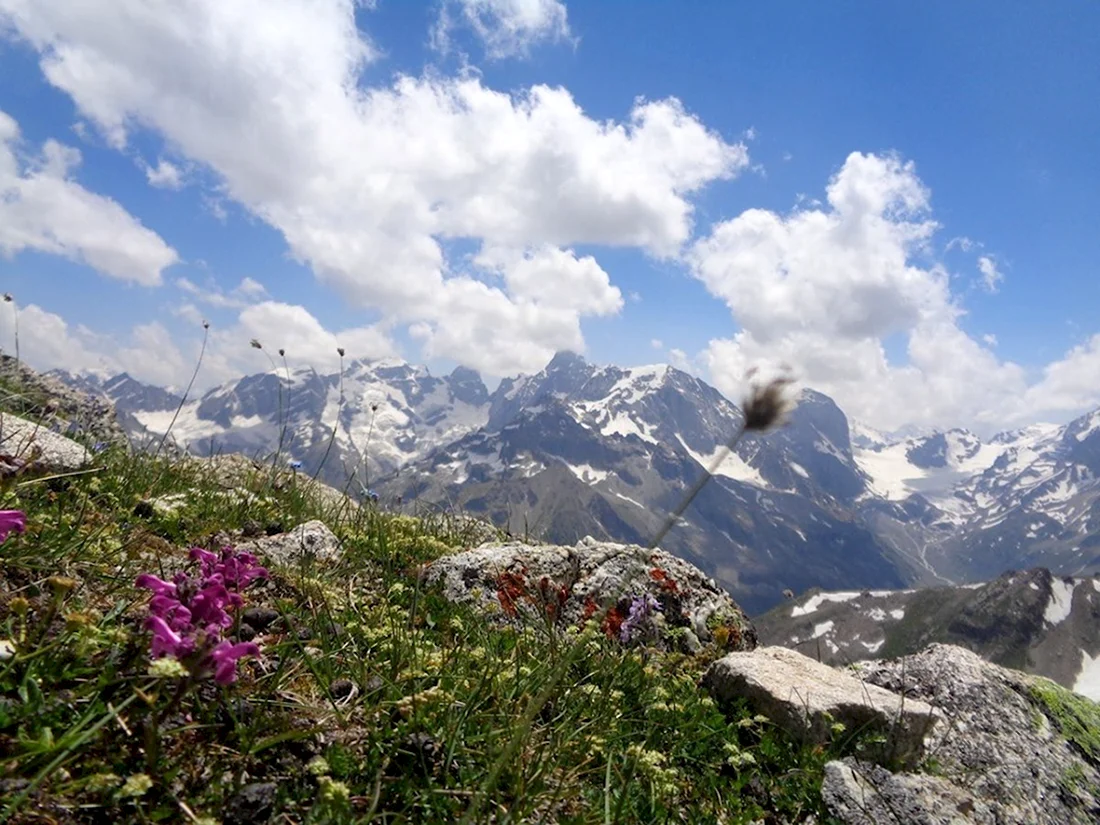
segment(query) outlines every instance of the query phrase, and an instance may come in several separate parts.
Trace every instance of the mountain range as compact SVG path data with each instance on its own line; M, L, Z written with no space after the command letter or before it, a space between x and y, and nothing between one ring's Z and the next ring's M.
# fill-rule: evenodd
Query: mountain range
M176 442L197 453L240 452L303 462L301 471L361 494L374 490L387 508L446 507L482 515L512 532L563 544L588 536L646 544L740 424L740 409L703 380L667 365L628 368L592 365L576 354L560 352L537 374L505 379L491 394L477 373L461 367L442 377L398 360L352 361L340 375L302 369L245 376L183 403L178 395L122 375L107 378L53 373L76 387L111 399L131 437L159 435L169 427ZM983 439L960 429L894 438L850 420L828 396L804 389L786 427L741 441L661 544L716 578L750 614L765 612L782 600L784 591L894 589L990 580L1007 570L1043 566L1062 576L1100 572L1100 409L1062 426L1037 425Z

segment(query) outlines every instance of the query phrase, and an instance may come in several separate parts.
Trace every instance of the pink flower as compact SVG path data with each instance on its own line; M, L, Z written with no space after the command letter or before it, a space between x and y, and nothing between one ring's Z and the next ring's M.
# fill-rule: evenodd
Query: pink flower
M184 637L170 628L163 618L156 616L148 616L145 622L145 627L153 632L151 653L155 659L167 655L180 658L192 652L194 648L194 642L190 639Z
M210 656L214 664L214 677L216 682L223 685L233 683L236 679L236 661L245 656L260 656L260 650L256 644L249 642L233 644L227 641L223 641L214 647Z
M6 540L9 534L12 532L24 533L26 526L26 519L24 511L14 510L0 510L0 543Z
M177 594L177 588L176 584L165 581L151 574L146 573L138 576L135 582L136 586L150 590L158 596L167 596L175 598Z

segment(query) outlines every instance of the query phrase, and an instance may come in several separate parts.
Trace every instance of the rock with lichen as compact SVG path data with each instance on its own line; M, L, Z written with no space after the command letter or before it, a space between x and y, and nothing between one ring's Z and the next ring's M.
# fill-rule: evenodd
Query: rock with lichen
M955 646L936 644L919 653L893 660L861 663L855 668L863 682L936 707L944 715L925 745L935 764L935 782L920 772L892 774L851 759L827 765L822 793L832 812L849 825L896 822L1019 825L1081 825L1100 821L1100 705L1047 680L991 664L970 651Z
M437 585L449 601L477 605L489 614L506 621L525 618L577 626L592 618L601 619L604 632L629 641L640 638L661 648L690 650L711 641L728 650L751 650L756 644L756 634L751 622L729 595L696 567L660 549L598 541L589 537L572 546L548 545L534 546L519 542L495 543L443 557L427 566L423 574L427 585ZM648 635L640 623L651 622L654 632ZM656 604L652 610L639 608L643 602Z

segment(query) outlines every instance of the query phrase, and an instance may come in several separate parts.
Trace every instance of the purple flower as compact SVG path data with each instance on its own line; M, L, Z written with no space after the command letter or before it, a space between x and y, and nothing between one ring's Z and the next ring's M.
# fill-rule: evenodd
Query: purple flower
M625 644L639 638L655 638L657 634L656 614L661 610L659 603L651 594L646 593L635 597L630 607L628 616L623 622L620 629L620 640Z
M6 540L9 534L12 532L24 533L26 526L26 519L24 511L14 510L0 510L0 543Z
M152 632L151 655L155 658L170 656L181 660L193 676L204 677L212 675L219 684L228 684L236 680L235 667L237 660L246 655L259 656L259 648L253 643L233 644L222 638L223 631L233 625L231 610L242 605L244 600L240 592L257 579L269 577L268 571L260 566L256 557L248 553L238 553L233 547L224 547L219 554L195 546L188 555L199 565L198 576L178 571L170 582L148 573L138 575L135 585L151 591L145 627Z
M260 656L260 650L256 644L249 642L233 644L227 641L221 641L213 649L209 655L213 663L214 677L216 682L223 685L233 683L236 679L236 661L245 656Z
M150 616L146 618L145 627L153 632L151 653L155 659L167 655L180 659L191 653L194 648L194 641L175 631L159 616Z

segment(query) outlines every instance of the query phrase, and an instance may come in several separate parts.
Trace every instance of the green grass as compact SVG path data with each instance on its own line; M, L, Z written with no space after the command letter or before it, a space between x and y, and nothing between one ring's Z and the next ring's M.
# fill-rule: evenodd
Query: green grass
M504 627L421 588L420 566L467 543L465 521L440 517L424 520L363 509L338 514L301 480L259 469L244 480L248 499L226 495L225 484L201 462L180 463L112 448L96 456L95 473L49 480L10 478L0 485L0 508L25 510L29 529L0 545L0 638L13 641L17 652L0 667L0 819L21 822L225 822L230 799L249 783L276 782L275 812L281 822L455 823L468 813L480 789L490 791L471 821L590 823L627 822L703 822L800 821L810 813L827 822L819 794L823 764L856 748L851 740L828 747L808 747L742 707L723 713L696 683L719 651L709 647L696 656L625 649L595 629L563 631L541 625ZM143 607L148 594L132 584L141 571L166 576L186 567L189 545L214 546L247 524L289 528L313 517L325 520L344 542L346 556L337 564L273 568L271 581L248 590L246 607L268 607L280 614L271 631L257 638L263 659L242 659L239 682L223 688L207 682L180 694L176 678L150 676ZM573 643L584 646L542 706L532 704ZM181 493L185 503L171 514L159 514L140 502ZM501 760L517 733L515 756ZM535 707L529 728L518 722Z

